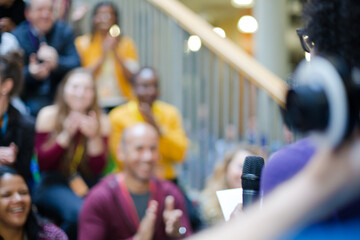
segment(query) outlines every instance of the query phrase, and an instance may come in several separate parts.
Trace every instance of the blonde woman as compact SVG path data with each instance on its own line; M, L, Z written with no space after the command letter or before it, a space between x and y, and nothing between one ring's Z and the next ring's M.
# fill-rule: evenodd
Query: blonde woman
M34 195L34 201L42 214L58 222L68 235L70 239L76 239L77 216L83 201L83 197L91 186L96 183L105 165L107 156L107 141L110 131L110 124L106 115L102 113L98 105L97 100L94 81L91 73L84 69L80 68L72 71L64 79L59 87L55 104L44 108L39 113L36 124L36 135L35 146L42 178L40 185Z
M241 179L244 161L247 156L259 155L259 151L254 148L250 146L244 145L245 146L240 146L233 150L227 153L224 158L215 168L213 174L209 178L205 187L201 195L201 208L203 217L205 221L208 225L213 225L224 221L224 219L218 200L216 196L216 191L221 190L236 188L241 188L242 184Z

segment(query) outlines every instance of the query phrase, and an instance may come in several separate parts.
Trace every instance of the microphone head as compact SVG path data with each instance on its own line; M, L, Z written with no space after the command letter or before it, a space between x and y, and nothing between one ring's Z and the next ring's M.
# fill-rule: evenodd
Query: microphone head
M258 191L260 187L260 178L262 169L264 164L264 160L262 157L258 156L246 156L243 168L242 181L242 187L245 191L246 189L251 190L256 190Z

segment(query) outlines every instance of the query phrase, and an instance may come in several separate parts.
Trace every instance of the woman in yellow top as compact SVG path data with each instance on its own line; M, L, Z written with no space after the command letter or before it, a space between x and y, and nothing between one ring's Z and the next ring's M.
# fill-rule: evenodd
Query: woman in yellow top
M100 2L94 7L92 21L92 33L80 36L75 40L75 44L82 62L82 66L90 69L93 73L96 80L96 86L99 98L99 103L101 107L110 109L128 100L134 99L134 97L130 82L131 75L138 68L136 47L131 39L120 34L120 29L117 25L119 16L116 8L112 2Z

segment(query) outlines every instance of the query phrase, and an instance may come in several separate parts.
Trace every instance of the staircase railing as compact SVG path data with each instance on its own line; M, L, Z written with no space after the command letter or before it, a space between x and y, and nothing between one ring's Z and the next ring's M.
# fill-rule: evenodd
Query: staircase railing
M191 188L199 189L203 188L204 180L213 170L214 165L222 154L238 140L250 141L260 146L267 152L282 145L282 130L283 124L279 107L284 105L286 83L266 69L250 56L229 40L222 38L212 31L212 26L176 0L122 0L114 1L119 6L122 17L122 28L125 34L133 38L138 46L141 65L149 65L156 68L160 77L161 99L177 106L183 116L184 124L188 137L191 141L186 161L179 169L181 173L180 181ZM203 44L200 50L196 52L192 52L187 49L187 40L192 33L199 36Z

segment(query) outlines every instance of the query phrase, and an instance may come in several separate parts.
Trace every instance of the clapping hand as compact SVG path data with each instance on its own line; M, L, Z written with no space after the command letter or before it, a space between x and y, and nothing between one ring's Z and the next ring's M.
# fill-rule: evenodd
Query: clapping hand
M151 106L147 103L143 102L140 102L139 105L139 110L145 121L151 125L155 128L159 135L160 137L161 133L160 129L153 115Z
M102 46L104 53L115 50L117 45L118 44L120 40L120 36L116 37L114 37L109 34L107 34L107 35L103 42Z
M90 111L88 115L81 115L80 119L79 128L80 132L84 135L89 138L93 138L93 137L97 136L98 132L99 124L98 122L96 113L94 111Z
M158 204L155 200L150 201L150 202L145 215L141 221L137 232L133 239L136 240L149 240L153 239L154 231L155 231L156 215Z
M50 46L45 43L41 43L40 47L37 53L37 58L42 61L43 61L43 64L45 64L50 68L48 69L53 70L57 67L58 63L58 55L57 51L54 47Z
M0 166L4 164L5 165L11 165L15 163L18 150L16 144L12 142L9 146L10 147L0 147Z
M183 213L182 210L178 209L174 209L175 201L174 197L170 195L166 197L165 202L165 209L163 213L163 217L165 225L165 231L168 236L173 237L178 237L180 236L179 229L181 226L180 219Z
M33 78L34 77L36 79L41 81L46 79L50 74L50 68L47 64L43 63L40 63L37 58L37 56L36 54L32 54L31 56L30 54L29 65L29 72Z

